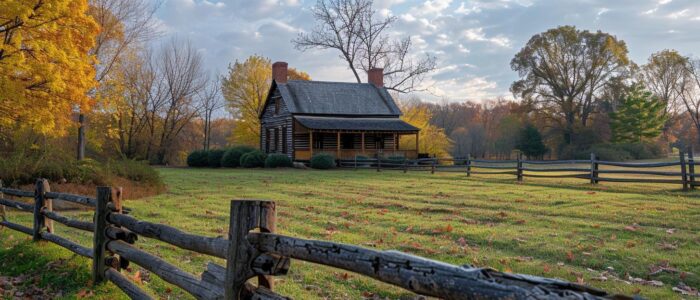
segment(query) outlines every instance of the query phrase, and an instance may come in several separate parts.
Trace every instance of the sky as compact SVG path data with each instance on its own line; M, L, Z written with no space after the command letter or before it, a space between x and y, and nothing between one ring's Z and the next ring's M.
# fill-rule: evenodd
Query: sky
M675 49L685 55L700 57L700 0L426 0L374 0L374 7L381 16L394 16L398 19L389 30L390 35L397 38L410 36L414 42L412 54L417 56L428 54L437 57L437 69L426 77L417 96L426 101L482 101L499 97L513 98L508 87L519 77L510 67L510 61L533 35L561 25L573 25L580 29L607 32L627 42L630 59L639 64L645 63L651 54L666 49ZM163 34L158 43L172 36L190 39L203 56L207 67L213 73L225 73L229 64L237 60L242 61L254 54L265 56L273 61L286 61L290 66L309 73L313 80L330 81L354 81L353 75L335 50L308 50L304 52L296 50L291 42L299 33L312 31L315 22L309 10L317 0L165 0L157 12L157 25Z

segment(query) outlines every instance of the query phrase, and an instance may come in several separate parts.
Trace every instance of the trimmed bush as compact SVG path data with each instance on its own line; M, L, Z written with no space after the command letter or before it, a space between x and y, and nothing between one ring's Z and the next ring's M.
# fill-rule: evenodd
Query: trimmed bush
M208 167L217 168L221 167L222 158L226 151L225 149L216 149L208 151L207 162Z
M254 150L256 151L249 152L242 155L240 159L240 166L246 168L251 168L262 167L265 165L265 161L266 157L264 153L258 150Z
M264 167L267 168L290 167L294 166L293 165L292 160L286 155L284 154L270 154L265 160Z
M188 155L187 160L187 165L190 167L206 167L208 164L208 152L203 150L196 150L194 151Z
M221 159L221 167L227 167L231 168L240 167L241 157L243 154L251 152L256 150L255 148L248 146L238 146L230 148L226 151Z
M128 159L109 161L108 166L112 174L137 182L149 184L150 185L159 187L164 186L162 179L157 171L149 165L147 161L140 161Z
M319 153L321 154L316 154L311 158L310 163L310 167L316 169L330 169L335 167L336 166L335 159L332 155L323 153Z

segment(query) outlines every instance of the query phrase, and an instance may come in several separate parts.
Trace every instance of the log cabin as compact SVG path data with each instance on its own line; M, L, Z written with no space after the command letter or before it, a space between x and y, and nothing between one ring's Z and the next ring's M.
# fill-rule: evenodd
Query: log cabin
M418 158L419 140L419 129L400 119L402 113L383 84L383 69L371 69L368 73L368 83L326 82L320 81L288 80L288 64L284 62L275 62L272 66L273 78L269 92L260 115L260 149L266 153L282 153L296 161L308 161L315 153L329 153L337 159L353 159L357 156L374 157L394 157L399 156L411 159ZM415 143L410 142L410 149L400 149L400 139L406 135L415 136Z

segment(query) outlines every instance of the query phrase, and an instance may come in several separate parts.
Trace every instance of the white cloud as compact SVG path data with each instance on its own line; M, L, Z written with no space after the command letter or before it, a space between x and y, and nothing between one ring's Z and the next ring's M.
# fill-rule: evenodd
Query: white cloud
M487 42L503 47L510 47L510 40L506 37L501 35L493 37L487 37L483 30L480 26L479 28L470 28L463 31L463 35L467 40L474 41Z

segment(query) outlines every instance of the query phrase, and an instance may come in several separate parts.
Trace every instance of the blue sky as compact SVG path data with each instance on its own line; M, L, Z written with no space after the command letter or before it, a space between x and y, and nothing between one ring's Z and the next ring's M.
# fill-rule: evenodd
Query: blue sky
M675 49L686 55L700 56L700 0L437 0L422 1L402 0L374 0L379 14L396 16L398 20L391 29L391 34L402 37L410 35L414 42L414 55L428 53L437 57L438 67L424 82L425 91L418 95L428 101L462 101L466 100L479 101L503 96L510 97L509 86L518 76L509 68L510 61L532 35L560 25L574 25L581 29L600 30L613 34L628 44L630 59L642 65L652 53L665 49ZM173 35L189 38L204 56L208 68L214 72L225 72L229 63L256 54L268 57L275 61L287 61L290 66L308 72L314 80L335 81L353 81L352 74L333 50L296 51L290 42L298 33L311 30L314 22L308 10L317 0L165 0L157 13L158 21L165 38Z

